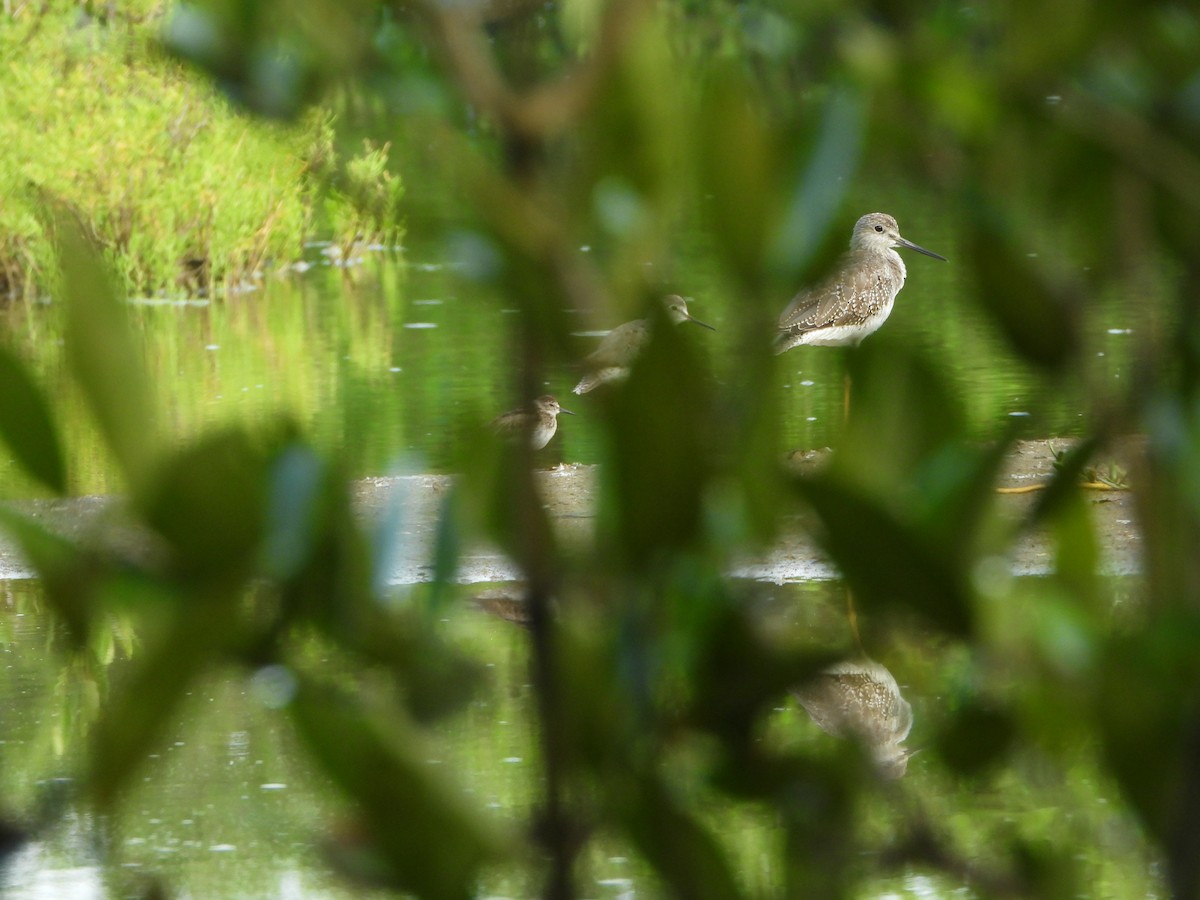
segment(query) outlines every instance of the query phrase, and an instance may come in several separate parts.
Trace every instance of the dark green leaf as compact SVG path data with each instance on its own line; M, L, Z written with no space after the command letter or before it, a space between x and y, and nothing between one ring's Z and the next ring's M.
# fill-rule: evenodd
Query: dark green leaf
M603 491L602 498L614 502L624 557L640 566L693 543L700 535L703 484L711 468L711 413L709 380L688 341L696 335L683 333L688 326L672 327L660 310L654 310L651 341L635 362L629 380L611 393L607 434L611 451L611 468L603 474L612 478L611 489Z
M774 269L794 278L803 272L817 250L841 203L858 165L859 153L865 127L864 102L856 91L842 89L833 91L827 98L818 136L802 175L798 180L783 216L781 225L771 244L769 261Z
M963 775L976 776L1001 764L1017 737L1017 729L1010 715L996 707L975 702L957 711L937 740L937 752L953 770Z
M658 776L644 774L620 794L619 808L626 829L640 851L655 868L676 897L718 900L732 900L743 895L721 846L693 813L683 807Z
M754 725L771 705L777 704L789 689L801 683L837 658L834 651L801 654L780 649L768 641L743 609L727 607L705 632L703 644L698 648L699 668L694 676L697 702L693 715L698 724L733 744L751 740ZM732 679L728 673L737 671L738 676Z
M367 707L351 696L326 692L304 681L291 709L295 723L314 757L361 814L364 827L384 869L379 873L394 887L409 891L423 898L461 900L474 896L479 867L495 857L503 845L498 833L473 812L464 801L461 789L448 783L428 761L431 755L416 731L405 722L398 709L384 713Z
M771 226L779 213L776 188L781 160L774 136L762 108L755 101L744 78L737 72L731 69L713 74L701 107L703 116L699 124L698 150L703 195L712 199L704 205L712 220L712 234L718 239L717 248L731 271L748 286L759 285Z
M1094 714L1100 726L1105 758L1146 827L1165 847L1174 843L1173 831L1195 815L1189 799L1198 790L1196 761L1200 752L1200 657L1195 650L1200 644L1200 618L1192 611L1161 614L1133 633L1113 637L1099 666L1102 681L1095 692Z
M979 542L989 512L993 510L996 501L995 486L1001 468L1012 445L1011 437L1005 437L983 446L968 445L957 441L948 443L924 460L916 476L913 519L934 545L942 548L945 559L955 565L968 566L980 551Z
M944 365L921 348L896 337L886 329L847 355L850 399L848 425L831 464L855 483L877 485L881 492L890 493L920 477L926 478L931 456L940 455L960 441L965 418L960 399L951 388ZM812 352L829 352L817 347Z
M63 493L66 488L66 471L58 436L46 399L21 362L7 347L0 346L0 435L8 444L17 460L29 474L57 493Z
M67 624L73 640L82 646L88 634L91 621L98 610L91 601L100 574L93 560L81 549L69 541L48 531L41 525L28 518L0 505L0 526L17 541L22 556L43 582L47 599L51 605Z
M192 2L175 7L168 16L162 37L168 52L209 72L232 99L264 117L287 119L296 117L306 103L314 99L322 81L322 69L316 65L315 49L295 26L295 19L261 14L265 5L251 2L209 3ZM322 26L337 44L360 34L341 20L356 4L322 6ZM357 10L360 16L367 14L365 10ZM328 66L333 58L324 58Z
M1081 892L1078 859L1078 855L1069 855L1041 840L1034 842L1014 837L1010 847L1019 881L1028 885L1028 896L1045 900L1054 900L1058 898L1079 896Z
M404 697L408 711L417 722L426 723L462 709L475 695L483 679L482 667L476 660L465 655L441 636L425 615L412 608L397 613L375 600L352 608L348 597L333 603L325 602L320 621L330 635L343 645L375 663L385 666L395 677Z
M181 604L173 607L173 616L160 633L144 639L145 645L119 689L114 692L92 734L87 787L103 807L109 807L118 799L165 729L189 688L214 660L222 647L239 637L234 601L215 608L212 604Z
M925 616L929 621L953 634L966 635L972 631L972 614L963 574L915 527L905 524L878 502L828 477L813 477L797 480L800 493L816 511L823 525L822 543L858 598L867 606L879 609L906 607Z
M429 613L434 616L439 615L450 586L453 582L458 569L459 558L462 552L461 525L459 519L457 497L453 491L446 495L439 510L432 566L431 591L429 603ZM396 540L399 535L392 535L392 541Z
M325 630L334 640L356 648L375 639L372 634L382 613L372 579L372 563L368 544L353 511L346 478L342 469L318 458L311 449L299 444L289 444L282 452L265 460L265 534L261 559L268 572L280 581L286 616L303 618Z
M170 547L172 571L195 587L232 587L248 576L259 557L265 518L266 456L241 430L232 429L210 433L170 458L144 501L145 521L165 539Z
M112 276L96 248L84 236L74 219L61 210L54 221L67 313L66 345L69 364L104 438L134 491L141 489L151 470L157 447L155 413L150 386L140 363L143 354L132 334L126 308L115 291Z
M1029 361L1050 370L1061 370L1077 354L1080 342L1079 305L1075 290L1061 277L1056 277L1043 270L1031 255L1036 248L1028 238L1022 243L1020 237L994 214L973 206L977 214L968 221L964 244L971 271L975 275L977 295L987 311L1016 351Z
M1052 517L1061 505L1070 503L1077 499L1078 485L1082 480L1085 468L1096 452L1099 442L1098 436L1080 441L1060 456L1055 462L1055 474L1046 490L1041 492L1030 514L1030 525L1035 526L1043 523Z
M1054 515L1050 523L1055 542L1055 560L1054 569L1058 578L1073 587L1077 596L1083 600L1102 597L1098 575L1101 569L1101 555L1093 516L1088 501L1084 499L1082 489L1074 487L1068 499L1064 498L1056 502Z

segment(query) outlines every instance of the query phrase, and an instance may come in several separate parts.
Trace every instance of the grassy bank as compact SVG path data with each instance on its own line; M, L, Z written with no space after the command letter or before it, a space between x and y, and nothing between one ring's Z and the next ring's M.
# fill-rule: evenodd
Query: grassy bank
M130 2L103 19L87 16L73 4L54 2L35 11L30 7L0 19L0 240L0 296L36 295L53 287L54 258L35 211L39 193L48 193L71 206L105 249L129 292L140 294L206 290L239 284L296 258L306 237L317 235L339 241L387 239L394 230L401 182L386 167L386 148L360 145L349 159L338 153L329 115L315 111L296 124L272 124L243 117L203 79L163 55L157 43L165 4ZM327 188L333 174L340 188Z

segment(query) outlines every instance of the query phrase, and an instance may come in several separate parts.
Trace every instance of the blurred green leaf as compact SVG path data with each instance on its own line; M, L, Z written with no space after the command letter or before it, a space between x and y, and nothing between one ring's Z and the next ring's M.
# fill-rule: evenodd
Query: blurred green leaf
M350 494L340 469L323 463L307 448L294 444L272 458L266 475L269 497L263 560L268 572L278 580L283 610L282 624L299 624L317 628L334 644L376 665L383 666L395 679L410 712L419 722L429 721L461 708L473 695L482 679L481 666L441 638L428 611L388 603L384 589L386 581L376 569L368 540L352 508ZM397 541L394 531L383 540Z
M690 117L690 84L677 77L680 61L660 51L667 39L662 21L631 4L622 9L607 10L608 17L631 29L614 61L611 76L602 80L590 111L579 123L587 139L580 144L589 165L581 182L590 189L601 222L615 232L645 239L650 229L661 226L660 216L670 211L666 204L686 189L683 180L690 173L679 164L685 158L694 120ZM615 185L629 186L628 198L642 201L627 211L639 215L606 216L602 192ZM657 85L657 90L645 90L647 84Z
M63 275L63 294L67 312L66 345L69 365L105 440L135 494L142 489L156 459L158 442L152 391L141 365L142 351L134 339L125 306L116 293L113 280L97 249L85 237L80 227L70 215L60 209L52 212L58 255Z
M866 121L864 100L855 89L834 89L826 99L824 112L815 143L802 175L798 178L769 251L769 263L774 270L793 278L800 276L812 259L839 209L857 168Z
M635 362L628 381L614 390L609 398L607 432L611 463L602 473L608 480L601 498L614 504L622 555L638 568L691 545L701 534L703 487L711 471L710 454L711 403L709 379L688 340L695 335L683 334L688 325L673 327L658 306L651 311L652 337Z
M667 785L656 774L641 774L614 800L618 801L625 828L639 850L654 867L676 896L711 900L729 900L744 896L722 847L698 818L681 805Z
M357 610L342 610L330 616L336 628L327 626L329 633L347 649L358 653L375 664L384 666L395 678L407 710L418 723L427 723L460 710L475 696L484 679L484 668L478 660L466 654L441 635L428 615L416 608L390 609L373 600ZM343 598L338 605L348 603Z
M169 619L156 634L145 636L143 648L118 689L114 690L92 732L86 788L103 809L109 809L119 800L133 775L147 762L147 756L172 719L190 686L205 672L224 648L241 639L236 598L220 605L187 603L174 604L164 610ZM164 604L177 598L162 596Z
M1078 500L1078 485L1084 478L1085 467L1095 454L1100 443L1100 436L1091 436L1080 441L1056 459L1054 476L1045 490L1040 493L1029 515L1030 526L1035 526L1052 519L1061 507L1073 505Z
M1015 350L1025 359L1050 371L1063 370L1078 354L1080 343L1079 298L1071 285L1041 268L1035 258L1038 248L1027 237L1025 246L1018 245L1019 237L1012 227L1003 223L998 214L976 204L971 207L973 213L965 223L964 246L970 269L975 279L976 293L988 313Z
M324 522L322 501L325 493L327 468L311 448L295 443L283 449L272 461L266 474L267 484L262 547L262 566L266 574L282 581L296 577L309 563Z
M961 775L977 777L1001 764L1017 740L1019 732L1011 716L999 707L978 702L972 702L956 711L948 724L943 728L936 741L936 750L950 768Z
M66 471L61 447L50 409L45 397L20 360L6 346L0 346L0 433L23 468L31 475L56 493L63 493L66 488Z
M647 732L648 699L645 694L640 661L632 657L624 637L625 627L609 614L598 620L581 610L571 610L577 614L552 631L552 653L549 660L555 684L554 697L558 702L553 714L557 717L556 738L565 763L569 767L585 767L604 775L624 772L634 748L652 736Z
M475 896L479 869L487 862L495 859L505 845L499 832L470 809L461 790L444 781L439 770L429 763L430 754L417 732L405 722L398 709L385 712L370 708L351 696L322 689L305 680L290 708L294 720L313 757L359 811L369 841L383 851L380 874L391 886L425 898L461 900Z
M1098 667L1101 677L1092 710L1100 729L1105 757L1125 792L1156 839L1167 849L1184 837L1194 847L1195 809L1190 800L1198 789L1196 760L1200 747L1200 676L1200 616L1190 611L1162 612L1135 631L1111 637ZM1192 884L1186 894L1193 894L1198 885Z
M1043 841L1028 841L1014 837L1010 849L1015 859L1015 867L1021 882L1027 885L1028 895L1041 900L1055 900L1062 897L1079 896L1081 888L1076 857L1066 854Z
M196 588L221 590L236 586L250 575L259 557L265 522L267 455L241 430L232 428L209 433L171 457L160 472L142 504L146 522L165 538L171 550L171 568L182 583Z
M475 450L466 464L463 503L476 524L519 565L526 578L548 584L554 580L555 537L530 465L530 451L528 447L471 429L473 440L467 445Z
M884 332L847 354L850 403L845 433L829 465L852 483L870 486L883 496L905 492L913 480L930 481L941 473L930 461L961 444L965 421L961 400L950 384L945 366L920 347L895 338Z
M0 526L16 540L22 557L26 560L43 583L46 597L52 607L63 619L76 646L83 646L90 631L90 625L98 610L91 600L100 571L95 561L73 543L47 530L40 524L0 504Z
M321 629L336 642L358 651L386 639L385 635L375 633L384 614L373 578L371 549L353 510L347 479L341 467L317 458L309 448L292 444L283 453L267 460L267 507L264 561L279 580L286 619L300 619ZM273 549L286 550L287 557L275 556ZM286 568L276 568L286 558Z
M913 518L933 543L942 548L946 560L955 566L967 567L986 548L979 546L989 515L995 508L996 495L994 489L1001 467L1014 444L1007 436L980 447L955 442L947 444L923 462L916 481Z
M252 0L196 0L173 7L166 19L162 38L168 52L208 72L232 100L267 118L294 119L338 73L367 53L371 31L362 24L375 21L371 4L360 0L344 3L316 0L288 9Z
M458 515L459 501L453 490L445 496L439 509L432 564L431 589L428 612L435 616L439 614L458 570L458 562L463 549L461 526Z
M826 475L797 479L795 483L802 497L811 505L821 519L822 531L818 538L863 605L876 610L906 608L924 616L931 623L955 635L968 636L973 628L973 615L963 574L956 565L912 525L905 524L878 502Z
M780 212L778 195L775 185L779 183L780 155L773 130L762 106L758 103L745 79L731 68L719 67L706 78L701 99L697 144L701 195L712 199L705 206L717 244L716 248L731 272L750 289L761 287L764 260L774 224Z
M777 704L790 688L800 684L837 658L836 649L803 653L779 648L765 638L746 610L729 606L722 610L722 615L715 617L703 634L697 651L698 669L692 676L695 695L695 707L691 714L699 725L735 746L752 740L755 724L768 708ZM736 671L737 677L729 676Z
M1050 523L1055 540L1055 560L1054 569L1058 578L1073 588L1077 597L1084 603L1102 597L1100 578L1102 562L1098 538L1090 504L1084 499L1082 489L1076 486L1072 494L1055 504L1056 511Z

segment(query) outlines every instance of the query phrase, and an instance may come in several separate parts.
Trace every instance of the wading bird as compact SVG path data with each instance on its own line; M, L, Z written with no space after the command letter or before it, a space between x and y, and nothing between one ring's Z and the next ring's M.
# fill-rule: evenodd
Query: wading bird
M558 401L552 395L543 395L533 402L532 406L511 410L493 419L489 426L496 433L503 436L515 436L529 432L531 446L535 451L544 448L557 431L557 415L562 414L575 415L571 411L561 407Z
M574 394L584 394L603 384L628 378L629 369L650 337L651 321L644 318L621 324L603 337L599 345L583 362L587 372L573 389ZM692 316L688 311L686 299L678 295L669 295L662 300L668 320L676 324L690 322L710 330L716 329Z

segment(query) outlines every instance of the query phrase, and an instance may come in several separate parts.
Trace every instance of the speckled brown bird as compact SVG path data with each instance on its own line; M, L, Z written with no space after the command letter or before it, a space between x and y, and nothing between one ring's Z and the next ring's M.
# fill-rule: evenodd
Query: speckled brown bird
M651 324L649 319L644 318L625 323L615 328L603 337L599 345L583 362L588 371L573 389L574 394L584 394L601 385L628 377L630 367L649 339ZM669 321L678 324L689 322L710 330L716 329L690 315L686 299L678 295L669 295L662 300Z
M557 432L557 415L562 414L574 415L573 411L563 408L552 395L543 395L533 402L531 407L518 408L504 413L492 420L489 427L498 434L504 436L515 436L529 432L532 449L539 450L545 447Z
M905 282L906 266L894 247L904 247L942 261L945 257L910 242L901 236L895 218L884 213L870 213L860 218L854 226L849 249L833 275L823 282L798 294L780 316L775 344L776 355L797 346L835 346L856 345L881 327L891 313L895 299Z

